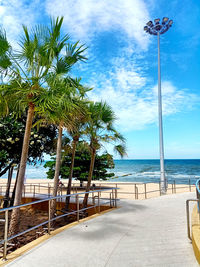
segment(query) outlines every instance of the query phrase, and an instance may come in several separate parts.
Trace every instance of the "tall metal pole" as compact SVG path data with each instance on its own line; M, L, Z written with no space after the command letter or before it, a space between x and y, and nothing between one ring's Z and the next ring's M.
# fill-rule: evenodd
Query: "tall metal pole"
M161 85L161 76L160 57L160 34L158 31L157 35L158 43L158 106L159 124L159 134L160 160L160 179L161 189L161 193L164 194L166 193L166 182L165 178L164 161L164 152L163 137L163 133L162 114L162 104Z
M150 21L144 26L144 31L149 34L157 36L158 46L158 105L159 125L159 137L160 157L160 190L161 194L165 194L167 189L167 180L165 179L164 160L164 154L163 135L162 114L162 104L161 83L161 77L160 56L160 35L163 34L169 30L173 23L173 20L169 20L169 18L167 17L163 17L162 22L161 22L159 18L155 19L154 22Z

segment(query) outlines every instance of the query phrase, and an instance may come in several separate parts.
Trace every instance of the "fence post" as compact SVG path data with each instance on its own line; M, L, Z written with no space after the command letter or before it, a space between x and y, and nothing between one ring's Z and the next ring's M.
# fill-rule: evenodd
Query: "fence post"
M34 187L34 192L33 196L35 197L35 184Z
M112 196L113 202L113 206L115 206L115 196L114 189L112 189Z
M174 193L176 193L176 183L174 179Z
M161 183L159 181L159 185L160 197L161 195Z
M50 186L48 184L48 197L50 197Z
M190 214L189 209L189 200L187 200L186 203L186 208L187 222L187 231L188 237L191 241L192 239L191 240L190 230L190 216L189 212Z
M146 183L144 183L145 196L145 200L147 198L146 185Z
M4 243L3 256L3 260L6 260L7 252L7 246L8 232L8 210L6 210L5 213L5 223L4 238Z
M135 200L137 195L136 190L136 183L135 185Z
M100 213L100 192L98 190L98 213Z
M189 190L191 193L191 180L189 178Z
M173 183L171 184L172 186L172 195L174 192Z
M79 223L79 195L76 195L76 199L77 209L77 220Z
M117 189L115 189L115 208L117 208Z
M50 236L51 232L50 234L51 220L51 200L48 200L48 233Z

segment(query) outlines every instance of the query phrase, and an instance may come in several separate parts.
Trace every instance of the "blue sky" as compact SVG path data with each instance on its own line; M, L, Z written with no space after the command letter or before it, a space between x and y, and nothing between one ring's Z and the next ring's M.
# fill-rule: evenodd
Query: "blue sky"
M105 100L112 106L118 117L117 128L127 138L128 158L140 159L159 158L158 127L157 102L157 41L155 36L148 36L142 30L147 21L160 17L166 16L175 21L171 29L161 37L161 50L163 106L164 141L166 158L200 158L200 95L199 91L200 79L200 6L198 1L192 0L173 1L137 0L36 0L31 1L19 0L0 1L0 12L1 22L7 33L8 38L13 46L17 46L16 41L21 33L21 24L25 24L29 27L37 23L49 23L49 16L64 15L63 31L71 36L72 41L79 40L88 46L87 54L89 61L84 64L79 64L72 74L81 76L84 83L94 88L89 97L95 100Z

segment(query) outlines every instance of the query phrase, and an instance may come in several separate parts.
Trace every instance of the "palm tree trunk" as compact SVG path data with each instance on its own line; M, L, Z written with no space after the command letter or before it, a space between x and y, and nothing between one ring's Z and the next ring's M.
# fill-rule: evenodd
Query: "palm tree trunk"
M10 204L9 206L12 207L14 203L15 194L16 190L17 183L19 171L19 166L18 168L15 181L14 189L13 190L11 199Z
M33 103L29 103L29 107L27 116L26 125L23 143L22 150L21 158L20 162L19 173L17 182L16 191L14 202L14 206L16 206L21 204L22 192L23 188L26 165L28 154L29 144L33 119L34 117L34 111L35 107ZM11 217L11 221L9 231L10 236L16 234L18 230L19 223L20 209L13 209Z
M70 173L68 183L67 191L67 195L71 193L71 189L73 174L74 162L75 158L76 146L79 139L80 138L76 136L76 137L73 138L72 156L71 160ZM66 211L69 209L70 197L69 195L67 198L66 196L66 202L65 207Z
M12 177L14 166L12 166L9 170L8 174L8 178L6 192L4 198L3 208L7 208L9 203L10 188L12 179Z
M56 159L55 174L54 179L53 196L56 197L57 195L58 185L59 181L59 177L61 161L61 155L62 143L62 139L63 123L61 122L59 126L59 130L57 144ZM56 211L56 200L52 200L51 205L51 218L53 218Z
M95 159L96 153L96 149L94 148L92 148L91 158L90 167L88 178L88 180L86 188L86 192L87 192L90 190L91 183L93 174L94 166ZM83 208L86 208L87 207L88 199L89 194L88 193L86 193L83 201Z
M11 167L14 162L13 160L4 170L0 172L0 177L8 171Z

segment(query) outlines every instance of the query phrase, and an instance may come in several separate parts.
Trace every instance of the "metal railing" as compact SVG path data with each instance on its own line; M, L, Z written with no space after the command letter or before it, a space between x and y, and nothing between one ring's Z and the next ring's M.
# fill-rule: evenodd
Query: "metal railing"
M200 180L199 178L196 182L196 193L197 199L199 199L200 201ZM198 212L200 212L200 203L198 202L197 204L198 208Z
M124 198L122 197L128 195L134 199L145 199L149 197L151 193L161 195L161 188L160 183L157 183L157 188L148 188L151 182L146 183L136 182L121 182L117 183L113 182L95 182L95 186L93 189L91 186L91 190L95 189L96 186L100 189L112 187L117 187L120 198ZM34 197L39 194L42 195L46 195L51 196L53 185L50 183L47 184L46 182L42 183L27 183L25 187L23 192L24 196L28 193L32 193ZM191 184L191 179L187 179L189 180L185 180L185 184L177 184L175 180L171 180L168 184L167 194L172 194L180 192L184 190L190 192L195 188L195 184ZM81 190L85 190L85 186L81 187L79 183L72 183L72 193L76 193ZM0 184L0 195L6 192L6 184ZM67 184L64 184L64 186L60 188L60 195L66 193L67 188ZM15 186L13 184L11 188Z
M186 202L186 208L187 224L187 234L189 239L192 240L191 234L191 230L190 215L190 202L197 202L197 208L199 216L199 224L200 222L200 208L199 210L200 206L200 180L199 178L196 182L195 187L196 185L196 193L197 199L188 199Z
M31 202L17 206L6 208L0 209L0 213L5 213L5 219L0 221L4 223L4 237L5 238L0 241L0 245L4 245L3 248L3 260L6 260L7 252L7 245L9 241L27 233L38 228L42 226L47 225L47 231L50 236L51 232L51 222L64 217L67 216L71 215L76 214L76 220L79 221L80 217L80 213L82 213L90 209L94 208L98 210L99 214L101 210L101 205L105 205L109 204L111 208L112 207L117 207L117 189L116 187L114 188L105 189L99 190L94 190L92 191L75 193L67 195L60 195L55 197L51 197ZM8 237L9 217L9 212L15 209L26 207L31 205L35 205L44 202L48 202L48 220L45 221L17 234ZM76 210L68 212L64 212L64 214L51 218L51 205L52 201L60 200L62 198L67 198L65 197L75 198L76 208ZM89 200L90 198L90 194L92 194L92 205L88 206L85 209L84 207L80 209L80 200L81 196L86 194L87 192L89 195ZM102 193L109 193L110 197L108 198L101 198L100 194ZM96 198L97 200L97 205L96 202ZM102 204L101 200L103 200ZM110 191L112 192L107 192Z

